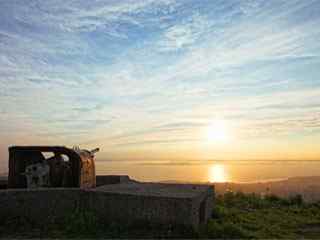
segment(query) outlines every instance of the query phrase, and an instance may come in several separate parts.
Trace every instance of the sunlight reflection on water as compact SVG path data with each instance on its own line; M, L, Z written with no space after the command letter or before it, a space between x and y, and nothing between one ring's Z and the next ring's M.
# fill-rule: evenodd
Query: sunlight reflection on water
M101 162L97 161L97 174L109 174L128 175L135 179L143 181L168 181L173 180L191 182L223 182L227 181L240 182L252 182L279 179L283 179L298 176L319 176L320 161L302 161L266 162L251 161L235 163L227 163L229 162L206 164L192 164L188 165L178 164L152 164L125 162Z
M225 169L224 165L220 164L216 164L211 166L208 168L208 180L211 182L224 182L228 181L227 173Z

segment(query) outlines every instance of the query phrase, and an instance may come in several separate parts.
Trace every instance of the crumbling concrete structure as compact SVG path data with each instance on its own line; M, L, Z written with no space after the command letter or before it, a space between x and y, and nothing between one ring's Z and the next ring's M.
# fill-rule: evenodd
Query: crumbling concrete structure
M210 186L202 185L180 184L143 183L124 183L122 184L106 185L90 190L90 208L101 215L104 219L112 219L123 220L130 219L131 221L144 220L168 224L174 224L189 225L195 227L207 222L211 215L213 200L213 188Z
M122 183L106 185L91 189L69 188L50 188L28 189L8 189L0 190L0 216L1 220L16 218L28 219L30 222L42 224L63 221L68 214L72 214L76 211L88 211L94 214L99 221L110 222L118 221L125 222L145 221L164 224L179 225L187 225L196 228L201 224L206 223L210 217L213 203L213 186L182 184L135 183Z
M34 224L49 224L53 222L63 222L67 216L76 212L91 212L99 221L110 222L118 221L128 223L142 221L173 225L186 225L196 228L201 224L206 223L210 217L213 203L214 193L213 186L186 184L143 183L135 181L124 175L95 176L94 155L99 149L91 151L55 146L18 146L9 148L9 167L8 188L4 190L3 183L0 189L0 219L4 221L18 218L22 218ZM45 157L48 152L54 153L52 157ZM64 179L69 180L64 183Z

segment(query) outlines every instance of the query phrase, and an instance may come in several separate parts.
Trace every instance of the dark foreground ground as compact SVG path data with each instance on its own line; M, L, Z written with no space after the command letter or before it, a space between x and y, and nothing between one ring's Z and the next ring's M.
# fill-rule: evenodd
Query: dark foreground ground
M36 227L30 223L23 219L15 219L8 222L0 222L0 237L5 238L40 238L117 238L226 238L274 238L309 238L320 239L320 202L311 204L304 203L300 196L296 196L289 199L281 199L275 196L269 196L263 199L253 194L246 195L241 193L227 193L215 199L215 207L212 213L212 218L207 225L202 227L197 231L181 226L168 226L146 223L125 224L123 223L112 223L106 224L97 222L94 215L89 212L76 212L72 215L66 217L65 224Z

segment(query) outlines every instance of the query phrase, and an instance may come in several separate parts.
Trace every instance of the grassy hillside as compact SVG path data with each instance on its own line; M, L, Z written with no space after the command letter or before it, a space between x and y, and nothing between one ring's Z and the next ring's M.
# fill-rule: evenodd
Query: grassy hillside
M174 226L168 226L145 223L137 223L133 225L114 223L108 224L98 223L93 215L89 213L78 212L71 216L66 216L66 225L55 225L39 227L36 228L30 224L20 219L5 223L0 223L0 237L85 237L116 238L226 238L315 238L320 239L320 203L316 203L310 204L304 203L300 196L296 196L289 199L282 199L275 196L268 196L263 199L253 194L234 193L230 192L217 197L211 219L208 224L196 232L189 228Z
M320 238L320 203L308 204L304 203L300 195L287 199L282 199L275 196L268 196L263 199L253 194L246 195L241 193L227 193L216 198L216 204L214 209L212 218L206 227L202 230L201 237L220 238L309 238Z

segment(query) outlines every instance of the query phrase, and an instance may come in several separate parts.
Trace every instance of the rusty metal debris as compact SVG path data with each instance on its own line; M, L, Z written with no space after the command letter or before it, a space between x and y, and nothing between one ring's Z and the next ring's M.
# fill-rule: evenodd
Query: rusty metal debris
M99 152L99 147L90 151L75 146L73 149L61 146L15 146L9 148L9 169L8 188L29 188L52 187L70 187L91 188L96 186L96 180L94 159L95 153ZM46 157L48 153L52 156Z

